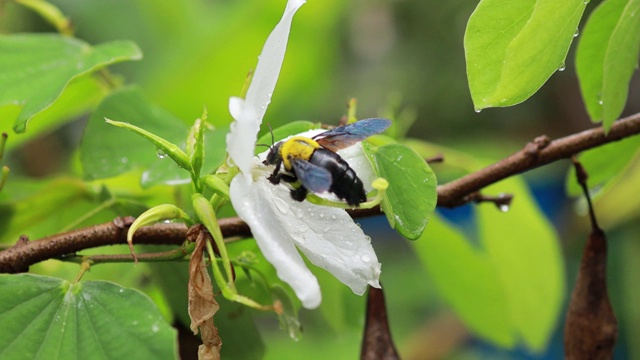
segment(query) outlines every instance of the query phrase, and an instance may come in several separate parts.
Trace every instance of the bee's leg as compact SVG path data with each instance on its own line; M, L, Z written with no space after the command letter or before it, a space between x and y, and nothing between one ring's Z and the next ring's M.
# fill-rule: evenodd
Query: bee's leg
M290 183L293 183L297 181L299 179L295 176L286 174L279 174L279 178L283 181Z
M290 194L291 192L291 197L295 200L301 202L305 199L308 191L304 186L301 186L296 189L291 189Z
M281 162L278 162L275 167L274 171L273 172L267 179L273 184L279 184L280 181L282 177L282 174L279 174L279 173Z

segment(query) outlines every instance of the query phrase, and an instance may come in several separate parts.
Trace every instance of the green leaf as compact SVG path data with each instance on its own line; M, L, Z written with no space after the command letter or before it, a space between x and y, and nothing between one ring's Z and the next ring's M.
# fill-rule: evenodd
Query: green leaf
M486 194L498 191L514 194L513 203L508 212L501 212L496 207L485 204L477 207L477 218L481 241L492 264L502 283L507 298L509 315L511 326L528 347L534 351L540 351L545 348L558 322L565 292L564 267L558 239L553 228L537 206L528 191L522 178L510 178L483 190Z
M564 67L564 62L586 4L585 0L568 0L564 1L548 0L482 0L469 19L464 40L469 85L475 108L479 110L487 107L508 106L522 102L535 93L554 72Z
M627 100L629 83L638 63L638 54L640 47L640 19L638 15L640 10L640 0L605 0L592 13L583 32L576 54L576 68L584 101L592 121L597 122L601 120L606 131L612 124L621 114Z
M13 133L12 124L20 114L21 106L11 104L0 106L0 127L0 131L9 133L10 140L7 144L7 150L14 149L29 141L52 131L63 124L76 120L79 117L88 113L95 108L106 94L108 90L96 77L89 75L83 75L76 78L69 83L54 103L34 116L29 123L29 131L19 134Z
M579 160L588 173L589 177L587 182L589 189L603 189L608 188L613 181L622 175L624 170L630 165L631 160L638 152L640 148L640 136L634 136L587 151L583 153L579 156ZM574 166L570 166L565 181L567 195L574 197L578 197L583 195L583 191L576 178Z
M51 105L71 80L78 76L121 61L141 59L142 55L138 47L134 43L127 41L116 41L93 46L76 39L53 34L19 34L7 36L0 36L0 51L3 55L0 61L0 105L10 103L22 105L22 110L14 124L14 131L19 132L24 132L30 119L36 114Z
M64 227L95 208L97 204L97 200L90 187L79 181L66 178L59 178L44 182L35 185L30 183L25 179L9 179L3 192L13 197L0 203L0 242L15 242L21 234L26 234L31 239L35 239L61 231ZM20 194L22 186L25 186L28 193ZM117 214L110 213L110 217Z
M640 210L640 202L632 200L637 193L638 185L640 182L640 153L636 153L628 168L613 180L609 186L605 196L598 196L594 201L599 223L603 229L610 229L632 221L637 221Z
M409 239L414 240L420 237L437 203L437 183L435 175L424 159L411 149L401 144L389 144L373 150L364 147L368 157L373 160L379 176L385 178L389 183L381 206L392 228L396 229L400 234Z
M190 176L188 172L180 168L170 159L159 157L154 146L144 138L129 131L105 124L104 117L133 124L184 148L189 129L185 123L158 107L149 104L137 88L130 87L118 90L106 97L88 121L80 147L80 155L85 177L89 179L94 179L110 177L136 169L145 169L141 181L142 186L149 186L162 183L175 184L189 182ZM214 131L205 130L205 150L206 156L203 167L203 172L211 172L224 160L225 150L224 138L227 128L221 128Z
M412 244L438 289L441 296L452 306L456 313L470 329L482 337L503 347L514 347L517 339L511 325L507 299L501 279L487 255L480 249L474 249L468 240L457 230L437 216L432 220L421 238Z
M0 320L4 326L0 336L0 357L10 359L26 358L35 359L120 358L175 358L177 354L176 333L166 322L150 299L138 291L124 288L112 283L91 281L72 284L64 280L27 274L15 275L0 275Z

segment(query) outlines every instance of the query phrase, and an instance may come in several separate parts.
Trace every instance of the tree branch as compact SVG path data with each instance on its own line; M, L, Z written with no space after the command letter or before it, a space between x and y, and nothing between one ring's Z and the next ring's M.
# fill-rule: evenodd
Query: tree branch
M487 186L509 177L565 158L569 158L577 153L629 137L640 133L640 113L614 122L607 136L601 127L588 130L552 141L545 136L538 137L518 152L494 164L449 183L438 186L438 207L455 207L477 199L477 192ZM12 247L0 252L0 272L13 272L26 271L30 265L44 260L61 256L94 247L119 244L126 244L126 232L131 224L132 218L118 218L112 222L54 235L35 241L28 241L24 238ZM159 224L138 229L134 238L135 244L181 244L185 240L187 228L184 224ZM238 218L219 219L220 226L225 238L240 237L247 237L251 235L249 226ZM380 214L380 208L360 209L348 212L355 218L372 216Z
M467 202L465 197L487 186L509 177L577 154L583 151L626 138L640 133L640 114L636 114L629 117L616 121L612 126L608 134L606 136L602 127L598 127L552 141L545 136L538 137L533 142L528 144L520 151L506 158L483 169L438 187L438 206L449 207L455 207Z

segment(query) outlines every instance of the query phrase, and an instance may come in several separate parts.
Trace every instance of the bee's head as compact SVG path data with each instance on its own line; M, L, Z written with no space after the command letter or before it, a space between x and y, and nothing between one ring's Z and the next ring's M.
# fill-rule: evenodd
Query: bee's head
M267 155L266 160L262 162L266 165L274 165L283 160L282 159L280 152L283 142L280 142L270 147L269 153Z

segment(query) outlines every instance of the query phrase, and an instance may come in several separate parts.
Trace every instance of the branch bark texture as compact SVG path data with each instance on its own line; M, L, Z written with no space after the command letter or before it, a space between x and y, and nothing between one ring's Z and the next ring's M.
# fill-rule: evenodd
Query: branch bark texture
M552 141L545 136L541 136L528 144L521 150L485 168L438 187L438 207L457 207L473 199L472 195L487 186L507 178L562 159L568 158L581 152L629 137L640 133L640 113L614 122L608 134L600 127L588 130ZM19 241L15 246L0 252L0 272L15 272L26 271L30 265L44 260L61 256L94 247L118 244L126 244L126 233L131 219L117 219L116 221L54 235L35 241ZM134 238L135 244L181 244L185 239L187 228L181 224L158 224L139 229ZM251 236L249 227L239 218L219 219L224 238ZM349 211L353 217L365 217L380 214L380 208Z

